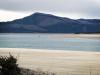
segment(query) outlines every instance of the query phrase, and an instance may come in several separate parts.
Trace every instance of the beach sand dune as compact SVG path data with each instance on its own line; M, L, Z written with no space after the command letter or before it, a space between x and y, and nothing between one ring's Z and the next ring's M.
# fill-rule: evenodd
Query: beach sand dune
M55 50L56 51L51 50L47 50L31 49L26 49L10 48L0 48L0 55L9 55L9 52L13 55L18 59L19 66L22 67L36 70L39 69L44 70L42 71L47 71L57 73L57 75L99 75L100 73L100 52L92 52L76 51L65 51L61 50L63 51Z

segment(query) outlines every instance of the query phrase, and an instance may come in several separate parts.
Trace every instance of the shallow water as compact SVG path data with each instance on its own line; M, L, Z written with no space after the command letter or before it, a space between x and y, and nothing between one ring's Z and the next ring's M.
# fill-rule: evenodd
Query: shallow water
M66 37L68 38L64 37L68 35L62 34L24 34L20 33L22 34L0 34L0 48L26 48L41 49L49 49L53 50L51 49L56 50L66 50L81 51L100 51L100 40L98 39L99 40L95 39L79 38L70 38Z

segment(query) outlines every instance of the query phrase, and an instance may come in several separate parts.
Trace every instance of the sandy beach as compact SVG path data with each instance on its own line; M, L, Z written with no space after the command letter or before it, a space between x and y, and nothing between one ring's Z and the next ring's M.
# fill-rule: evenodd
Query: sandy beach
M57 39L70 38L80 38L93 39L100 39L100 34L62 34L64 35L60 35L52 37L53 39Z
M95 75L100 74L100 52L92 52L76 51L65 51L61 50L63 51L59 50L54 51L52 50L47 50L31 49L23 49L19 48L21 49L15 48L0 48L0 55L9 55L9 52L13 55L18 59L19 66L22 67L36 70L39 69L44 70L42 71L47 71L56 73L58 75L91 75L89 74Z

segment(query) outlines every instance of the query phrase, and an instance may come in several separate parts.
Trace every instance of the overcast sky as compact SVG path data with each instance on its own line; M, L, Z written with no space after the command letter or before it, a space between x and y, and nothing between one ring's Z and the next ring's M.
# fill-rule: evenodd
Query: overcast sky
M4 21L11 20L17 18L21 18L21 17L29 15L35 12L40 12L52 14L59 16L72 18L76 19L83 18L96 18L94 19L99 18L100 20L100 0L0 0L0 21Z

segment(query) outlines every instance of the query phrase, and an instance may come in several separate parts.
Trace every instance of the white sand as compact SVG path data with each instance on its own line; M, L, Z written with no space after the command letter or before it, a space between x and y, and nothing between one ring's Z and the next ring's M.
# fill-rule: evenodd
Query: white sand
M90 75L90 70L92 74L93 75L97 75L98 72L98 75L100 74L100 52L92 52L76 51L65 51L55 50L57 51L49 50L30 49L26 49L10 48L0 48L0 55L8 55L9 53L9 52L14 55L14 56L18 58L18 60L19 66L32 69L36 69L39 68L45 71L55 72L59 75Z
M48 37L56 40L60 39L59 40L66 38L80 38L91 39L100 40L100 34L61 34L59 35L60 34L54 36L54 34L52 37Z

